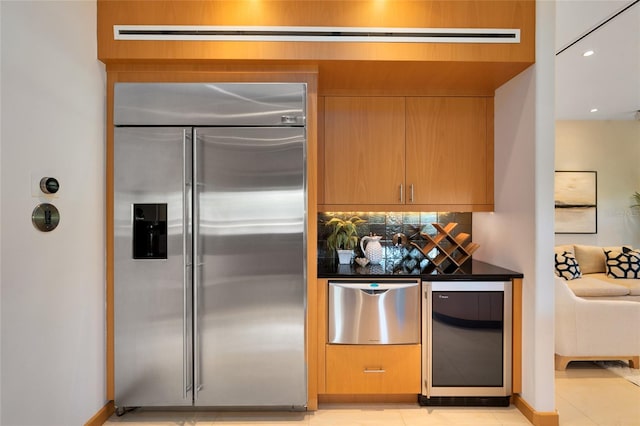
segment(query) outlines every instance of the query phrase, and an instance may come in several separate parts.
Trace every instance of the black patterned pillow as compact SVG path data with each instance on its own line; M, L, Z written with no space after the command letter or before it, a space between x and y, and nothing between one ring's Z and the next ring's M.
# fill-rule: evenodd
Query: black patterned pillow
M568 251L564 251L562 254L558 253L555 253L555 271L556 275L565 279L566 280L570 280L582 277L582 274L578 263L575 258L574 254Z
M607 276L615 278L640 278L640 251L626 248L623 248L623 252L621 252L610 250L605 250L607 271Z

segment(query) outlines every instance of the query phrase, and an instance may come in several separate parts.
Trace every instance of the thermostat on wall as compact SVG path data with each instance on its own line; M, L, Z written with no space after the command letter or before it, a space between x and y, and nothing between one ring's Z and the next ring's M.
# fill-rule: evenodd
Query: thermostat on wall
M61 182L60 177L56 175L55 171L51 170L40 170L30 172L30 186L31 196L34 198L40 198L43 202L59 197L61 192Z
M40 181L40 185L39 185L42 192L46 194L54 194L58 192L59 188L59 183L57 179L53 177L43 177Z

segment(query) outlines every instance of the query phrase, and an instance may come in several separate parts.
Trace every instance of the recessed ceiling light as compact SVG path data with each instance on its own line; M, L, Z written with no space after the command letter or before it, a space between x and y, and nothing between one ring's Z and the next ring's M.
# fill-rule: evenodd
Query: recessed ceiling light
M585 57L587 57L593 55L595 52L592 50L588 50L583 53L584 58Z
M598 112L598 109L597 108L593 108L589 111L592 113Z

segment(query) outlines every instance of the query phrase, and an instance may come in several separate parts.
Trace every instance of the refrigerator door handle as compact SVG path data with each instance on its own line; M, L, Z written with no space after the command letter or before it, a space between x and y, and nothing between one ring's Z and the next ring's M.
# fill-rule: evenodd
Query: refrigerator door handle
M191 371L192 358L190 352L190 328L189 289L192 266L190 238L191 200L190 191L192 179L188 166L190 159L190 136L185 128L183 131L182 151L183 189L183 200L182 211L183 215L182 244L182 253L185 266L183 270L183 399L188 399L188 393L193 387Z
M188 297L187 290L189 262L187 256L188 232L188 228L187 224L188 220L187 191L188 184L186 166L187 148L186 133L183 129L182 153L183 185L183 204L182 208L183 223L182 254L185 267L183 270L183 392L182 397L186 400L189 385L188 380L188 326L187 309Z
M199 216L200 193L198 161L198 153L197 144L198 138L197 133L197 129L193 129L192 146L192 156L193 160L192 167L192 172L193 216L193 257L192 261L193 269L193 349L194 353L193 358L193 375L194 379L193 392L193 400L197 401L198 397L198 393L202 388L200 373L200 360L199 317L199 302L200 270L202 263L200 260L200 247L199 228L200 214Z

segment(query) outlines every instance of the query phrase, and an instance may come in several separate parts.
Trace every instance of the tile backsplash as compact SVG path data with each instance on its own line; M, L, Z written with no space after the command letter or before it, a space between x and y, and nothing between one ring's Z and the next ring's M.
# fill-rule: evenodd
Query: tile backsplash
M332 259L335 255L328 251L326 241L331 229L325 225L332 217L339 217L344 219L357 216L366 221L357 227L359 237L372 234L382 236L381 243L383 247L385 264L392 265L401 261L407 257L416 254L411 252L411 246L405 247L396 247L393 243L393 235L400 233L405 234L409 241L413 241L424 247L425 242L420 235L421 231L434 237L436 231L432 224L437 223L444 225L451 222L458 224L453 234L463 232L471 235L472 221L472 213L468 212L463 213L455 212L342 212L338 213L326 212L319 212L318 217L318 255L319 261ZM362 257L363 254L359 246L355 251L356 257Z

